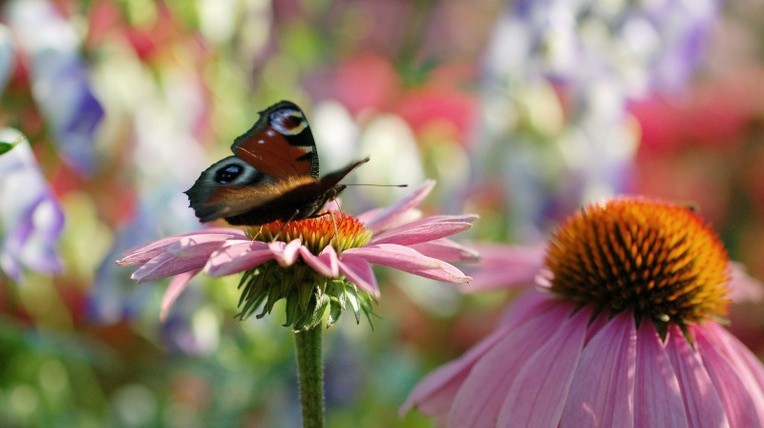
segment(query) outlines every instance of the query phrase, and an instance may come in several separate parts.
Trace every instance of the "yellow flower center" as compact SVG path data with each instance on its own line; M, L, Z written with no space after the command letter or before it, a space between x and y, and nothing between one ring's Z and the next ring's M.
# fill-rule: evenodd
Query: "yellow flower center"
M314 254L318 254L329 244L339 253L347 249L362 246L370 241L372 234L358 219L343 212L331 211L316 217L291 221L286 223L279 220L260 226L252 228L249 232L252 239L266 242L279 241L289 242L295 239L300 238L305 246Z
M720 241L707 224L689 208L685 206L639 199L623 198L589 206L567 220L553 236L548 247L545 265L551 271L550 290L558 296L583 304L592 305L598 310L613 315L624 310L632 310L637 320L646 318L663 327L672 322L682 327L688 324L726 315L729 301L726 297L728 278L727 268L728 257Z

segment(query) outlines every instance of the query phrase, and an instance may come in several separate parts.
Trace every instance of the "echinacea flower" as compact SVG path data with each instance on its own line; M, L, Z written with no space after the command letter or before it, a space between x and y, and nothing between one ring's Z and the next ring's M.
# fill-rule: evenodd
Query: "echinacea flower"
M764 368L751 352L719 324L729 305L728 291L743 279L738 267L730 267L725 250L711 229L688 207L634 198L620 198L590 206L568 219L552 237L537 276L538 289L528 293L512 306L500 326L463 356L437 369L418 385L401 408L401 414L416 406L421 412L438 418L444 425L456 427L658 426L665 427L710 426L764 426ZM517 276L508 270L507 281L522 282L531 278L526 270Z
M163 297L161 317L165 317L172 304L194 276L200 272L216 277L245 272L242 280L241 317L249 315L262 306L261 316L270 311L277 299L286 298L287 323L296 329L309 328L316 324L325 311L329 311L329 324L334 322L346 305L350 305L357 319L361 310L368 315L370 298L379 296L379 289L370 264L384 265L420 276L451 283L466 283L470 278L448 262L474 258L474 253L446 237L469 228L476 217L472 215L446 215L423 217L416 207L432 189L435 183L431 181L385 209L375 210L354 217L338 210L318 217L284 223L279 221L245 231L229 228L213 228L166 238L129 252L116 264L123 265L140 265L131 278L141 282L173 277Z

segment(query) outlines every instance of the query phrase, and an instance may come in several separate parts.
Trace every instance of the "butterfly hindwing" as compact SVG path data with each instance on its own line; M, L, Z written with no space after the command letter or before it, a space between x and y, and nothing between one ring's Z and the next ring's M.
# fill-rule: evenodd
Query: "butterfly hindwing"
M276 179L308 175L318 179L319 165L315 142L306 118L302 110L292 102L282 101L260 112L259 120L246 133L236 138L232 147L234 154L264 173Z

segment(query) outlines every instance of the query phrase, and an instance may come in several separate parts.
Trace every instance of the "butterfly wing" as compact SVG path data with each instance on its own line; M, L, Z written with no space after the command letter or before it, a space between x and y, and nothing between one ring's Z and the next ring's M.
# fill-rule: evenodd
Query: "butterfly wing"
M203 172L192 187L186 192L197 217L203 222L207 222L222 218L234 225L256 225L268 223L275 220L291 220L309 217L317 214L324 204L338 195L345 187L337 184L355 168L369 160L368 158L354 162L339 170L330 173L318 180L311 176L291 177L284 180L274 180L235 156L230 156L214 164Z
M231 224L260 225L276 220L289 220L309 217L315 215L327 201L337 196L345 187L338 184L348 173L369 159L358 161L319 179L319 165L315 142L304 114L298 106L288 101L282 101L261 112L258 120L246 133L235 139L232 148L234 155L217 162L204 171L190 189L186 193L198 218L203 222L224 218Z
M261 112L258 121L247 132L235 139L231 149L236 156L245 161L263 173L277 180L285 180L291 177L310 176L317 179L319 172L319 163L314 139L306 118L302 110L292 102L282 101Z
M185 192L189 199L191 208L195 211L196 216L203 222L211 221L235 213L239 213L262 203L268 196L257 198L239 197L239 193L244 189L251 188L257 188L267 183L270 179L246 162L234 156L230 156L215 163L201 173L199 177L191 188Z
M368 157L362 160L356 161L339 170L330 173L317 180L305 177L292 178L270 185L275 194L271 197L261 198L261 203L255 208L237 215L226 215L225 219L231 224L238 225L255 225L268 223L275 220L287 221L311 217L319 213L325 204L336 197L344 190L346 186L337 184L353 170L362 164L368 162Z

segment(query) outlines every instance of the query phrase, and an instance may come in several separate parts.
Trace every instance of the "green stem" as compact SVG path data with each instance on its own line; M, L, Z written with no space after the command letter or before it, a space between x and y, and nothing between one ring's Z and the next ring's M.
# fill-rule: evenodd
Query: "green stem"
M324 400L323 367L321 348L322 322L318 325L308 330L295 333L295 338L299 383L299 391L302 410L303 428L322 428L324 424Z

